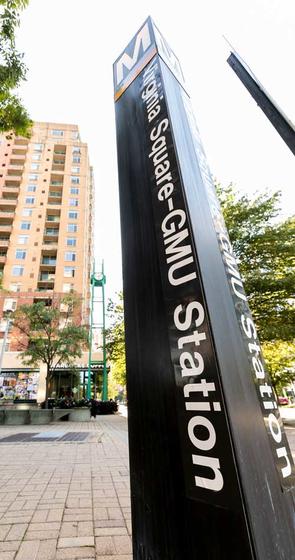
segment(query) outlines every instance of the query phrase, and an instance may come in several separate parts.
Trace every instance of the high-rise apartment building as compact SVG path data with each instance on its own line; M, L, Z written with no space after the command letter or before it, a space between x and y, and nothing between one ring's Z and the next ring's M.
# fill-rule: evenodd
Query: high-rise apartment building
M89 164L87 144L81 142L77 125L35 122L33 128L33 133L30 139L12 136L11 141L3 135L0 139L0 272L2 279L0 311L2 337L6 327L5 312L15 310L18 305L38 301L42 299L50 303L53 294L65 294L74 291L81 297L81 324L89 324L89 283L93 254L93 213L94 193L92 169ZM6 341L6 351L10 354L19 351L17 339L13 336L13 326Z

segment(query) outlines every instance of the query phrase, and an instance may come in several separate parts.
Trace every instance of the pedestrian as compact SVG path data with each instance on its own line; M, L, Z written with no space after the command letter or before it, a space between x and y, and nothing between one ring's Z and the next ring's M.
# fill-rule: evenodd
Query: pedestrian
M93 417L94 421L96 419L97 409L97 403L95 399L91 399L90 401L91 405L90 408L91 416L91 420Z

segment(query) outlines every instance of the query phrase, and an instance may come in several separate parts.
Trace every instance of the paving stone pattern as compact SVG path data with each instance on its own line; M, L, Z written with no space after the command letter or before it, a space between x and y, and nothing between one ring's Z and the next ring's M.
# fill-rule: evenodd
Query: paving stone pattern
M92 559L107 560L132 560L128 452L127 420L119 415L103 416L86 423L61 423L44 426L39 429L33 426L0 426L0 560L88 560Z
M87 439L89 435L87 432L61 432L58 434L53 433L51 436L49 431L48 435L43 432L38 432L36 433L18 433L3 437L2 437L0 433L0 443L6 443L11 442L15 443L24 442L38 442L67 441L83 441Z

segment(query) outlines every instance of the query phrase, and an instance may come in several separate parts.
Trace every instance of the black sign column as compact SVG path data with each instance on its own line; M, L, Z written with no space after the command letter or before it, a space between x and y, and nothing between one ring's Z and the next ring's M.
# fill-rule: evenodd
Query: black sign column
M265 369L256 330L251 316L234 256L217 200L178 61L149 17L114 65L114 72L123 262L127 365L128 410L134 559L139 560L231 560L291 560L295 555L294 507L293 501L294 467L269 377Z

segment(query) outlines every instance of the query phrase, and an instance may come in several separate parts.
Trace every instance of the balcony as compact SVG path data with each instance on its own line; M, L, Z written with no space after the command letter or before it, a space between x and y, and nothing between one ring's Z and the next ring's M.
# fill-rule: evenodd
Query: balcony
M1 211L1 208L0 211L0 218L2 223L7 224L12 224L15 214L13 211L9 212L10 211ZM9 230L4 230L7 231Z
M14 150L13 148L11 157L8 165L21 165L23 166L25 162L25 157L26 153L17 153L19 152L23 152L20 150Z
M2 196L7 195L13 195L13 194L17 197L19 193L19 188L14 186L8 186L6 185L2 187Z
M44 232L44 237L58 237L59 233L59 228L46 228Z
M19 187L21 182L21 176L17 177L19 178L9 179L6 178L4 185L8 187Z
M11 159L8 165L8 174L10 174L9 171L16 171L16 173L17 175L22 174L23 168L23 164L19 163L20 162L12 163L12 161ZM14 174L13 172L12 174ZM21 173L18 173L19 172Z
M38 290L43 291L49 290L53 290L54 286L55 278L55 274L48 272L42 272L38 280Z
M62 190L58 191L49 191L48 198L48 204L53 205L60 205L62 201Z
M0 248L7 247L9 246L9 238L5 237L6 238L1 238L0 236Z
M56 258L47 257L43 257L41 263L41 265L47 265L45 266L55 267L56 265Z
M54 146L54 159L56 159L55 156L57 155L61 155L65 156L66 152L66 147L65 145L57 144L55 145Z
M64 165L60 165L54 164L52 166L52 170L56 172L60 172L63 173L65 169Z
M5 197L7 198L0 198L0 211L7 211L14 212L15 207L17 203L17 198L9 198Z
M22 146L22 148L28 149L27 148L29 141L28 139L21 137L16 137L14 141L14 145L17 146Z
M46 224L49 223L54 223L59 224L60 222L60 216L58 215L47 215L46 218Z
M0 222L0 234L5 232L6 233L11 233L12 231L12 225L4 224ZM0 219L1 217L1 212L0 214Z
M58 246L56 242L44 241L42 246L42 250L46 252L46 251L53 250L56 252Z
M0 264L5 264L6 262L6 253L5 255L0 253Z
M9 166L7 172L7 176L12 177L18 177L20 181L23 171L23 167L21 166Z
M63 185L63 181L57 180L52 181L50 182L50 186L57 186L62 187Z
M26 146L25 149L24 149L20 147L16 148L14 148L12 149L12 153L14 158L21 159L19 160L24 162L27 151Z

